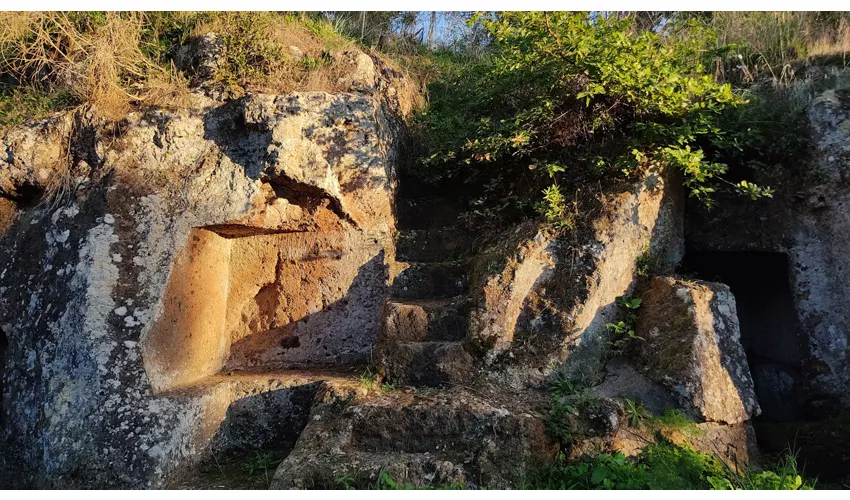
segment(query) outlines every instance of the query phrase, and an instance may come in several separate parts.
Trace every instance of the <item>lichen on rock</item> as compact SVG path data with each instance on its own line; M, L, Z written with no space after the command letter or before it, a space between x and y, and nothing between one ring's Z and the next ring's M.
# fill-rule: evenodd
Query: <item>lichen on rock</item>
M389 290L388 266L395 254L392 204L403 133L397 95L382 95L402 78L387 82L379 64L362 65L356 78L371 78L372 87L352 93L294 93L282 96L252 95L223 103L196 93L185 110L148 109L131 113L117 126L108 126L83 109L10 130L1 140L7 153L0 162L1 235L0 246L0 324L8 341L3 390L3 468L18 485L158 487L164 485L175 472L203 457L230 404L250 393L274 391L269 381L315 383L311 370L367 361L376 339L382 304ZM228 373L260 372L237 389ZM269 288L282 291L274 302L265 301ZM296 367L303 375L267 375Z

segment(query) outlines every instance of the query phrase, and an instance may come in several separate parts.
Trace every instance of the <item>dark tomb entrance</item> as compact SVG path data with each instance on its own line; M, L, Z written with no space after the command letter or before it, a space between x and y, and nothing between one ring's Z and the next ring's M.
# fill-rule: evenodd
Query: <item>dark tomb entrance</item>
M797 322L789 276L789 262L786 254L771 252L688 252L685 262L686 268L692 276L705 280L722 282L729 285L735 296L742 337L762 414L753 423L759 448L767 457L780 457L792 449L797 455L799 467L808 478L817 478L819 486L829 488L850 488L850 456L846 452L850 435L850 414L821 409L815 412L811 396L802 389L803 357L807 350L807 338Z
M771 421L791 421L799 418L802 356L804 346L797 321L789 278L789 267L787 255L779 252L747 252L743 251L715 252L689 252L686 257L686 268L700 279L725 283L730 287L735 297L742 339L754 381L756 395L762 410L761 419Z

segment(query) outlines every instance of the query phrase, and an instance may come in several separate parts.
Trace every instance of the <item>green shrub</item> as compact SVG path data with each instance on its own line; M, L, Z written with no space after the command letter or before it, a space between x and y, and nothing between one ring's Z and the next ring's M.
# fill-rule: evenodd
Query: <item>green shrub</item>
M769 196L771 192L748 183L746 188L723 180L727 165L708 159L700 145L720 136L719 120L726 111L745 104L729 85L720 85L703 72L704 61L696 55L707 43L694 32L692 37L664 38L652 31L638 32L632 29L631 20L572 12L502 12L490 17L478 17L492 39L490 56L455 70L431 88L431 108L419 118L432 149L422 162L425 175L442 178L472 166L536 174L536 181L525 183L546 188L542 212L549 221L564 220L563 226L572 227L572 214L561 192L564 182L629 175L653 166L670 165L683 170L690 194L708 203L718 187L757 196Z
M568 462L562 454L553 465L532 472L521 486L527 489L610 489L614 490L635 489L772 489L794 490L814 488L810 482L804 481L797 470L793 455L788 455L780 464L776 471L759 471L754 469L741 473L734 471L713 456L667 442L660 442L646 446L638 456L628 458L621 454L601 454L591 457L586 457L574 462Z

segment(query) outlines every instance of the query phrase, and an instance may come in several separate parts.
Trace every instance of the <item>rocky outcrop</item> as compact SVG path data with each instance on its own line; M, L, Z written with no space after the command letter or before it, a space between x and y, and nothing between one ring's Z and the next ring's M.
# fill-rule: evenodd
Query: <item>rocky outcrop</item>
M322 394L295 449L279 467L273 481L273 488L325 489L343 486L366 487L380 483L383 473L397 484L419 486L507 487L516 483L525 471L539 463L554 458L557 448L545 432L541 409L547 399L541 395L498 394L486 398L483 394L458 389L430 395L409 391L393 391L378 395L329 391Z
M723 459L734 469L759 457L754 429L750 420L734 424L701 421L691 405L682 403L675 393L660 383L651 379L626 356L615 356L606 364L604 381L587 389L581 395L562 398L575 409L578 402L595 410L590 412L575 412L569 415L573 431L569 451L573 457L602 452L621 453L627 456L637 455L650 444L665 440Z
M11 131L1 139L6 153L0 161L0 433L0 476L13 486L161 487L209 453L269 447L288 455L273 477L275 488L364 486L387 480L418 486L512 487L528 468L553 458L559 450L543 424L552 400L542 388L556 374L582 394L562 399L570 456L607 451L635 453L658 435L734 461L751 457L758 384L782 387L775 396L814 387L814 398L846 400L848 345L842 306L847 286L845 184L849 114L845 90L823 94L808 110L817 144L813 157L830 180L803 193L776 196L774 217L749 241L734 231L702 233L691 224L696 248L782 251L789 254L796 312L805 330L810 369L804 380L780 363L749 367L741 342L734 296L724 284L656 277L639 289L643 300L630 357L612 359L610 323L622 317L616 298L632 294L647 274L669 274L684 255L682 184L675 171L646 171L636 182L605 187L574 232L559 233L538 221L527 221L486 239L461 223L459 201L444 197L397 198L396 170L404 155L403 117L411 111L410 83L379 59L356 50L327 56L352 70L337 82L347 91L252 94L225 102L202 83L217 71L222 46L207 35L181 56L200 81L186 110L149 109L107 126L85 110L59 115ZM676 426L651 417L677 406L698 421ZM776 398L764 400L774 414L795 412ZM362 372L367 362L378 365L377 381ZM627 399L645 404L648 413L639 412Z
M118 125L104 126L85 112L60 115L12 131L2 139L5 155L0 161L0 200L14 200L16 221L0 238L0 327L8 341L2 398L3 448L0 469L16 485L160 487L174 471L194 461L207 449L233 403L249 396L339 377L321 371L367 361L377 338L382 307L390 289L390 268L395 255L393 202L395 173L403 145L398 80L384 78L381 65L364 55L373 65L362 65L357 78L371 78L372 86L338 94L307 92L281 96L253 94L224 104L196 94L187 110L134 112Z
M760 414L747 359L740 341L740 333L734 297L726 285L716 283L678 280L670 277L653 277L642 297L636 332L643 339L635 342L635 365L651 379L667 387L683 407L693 412L703 420L731 424L740 423Z
M0 159L0 194L4 199L19 200L31 198L38 193L51 188L56 189L66 178L70 164L75 158L71 157L70 138L78 132L73 115L61 114L47 118L29 126L12 129L3 137L3 147L11 153Z
M846 250L850 236L850 221L846 208L850 202L847 188L850 147L850 102L847 70L834 75L837 82L836 87L816 95L806 109L810 135L809 159L798 165L787 165L772 170L772 177L764 182L777 188L773 198L756 202L738 199L722 199L712 212L696 208L689 215L687 227L689 251L748 251L773 252L787 256L786 272L796 322L793 337L785 341L774 340L768 365L754 368L757 377L765 381L765 399L801 399L793 402L794 406L833 404L850 406L850 327L843 305L850 290L850 264ZM793 417L798 411L779 408L779 414ZM775 338L774 332L765 332L766 337ZM784 353L776 352L781 346Z
M526 224L496 238L497 243L475 258L470 287L473 292L473 308L470 314L469 343L487 362L490 375L511 385L538 384L557 370L587 380L598 380L608 347L608 331L604 325L617 317L616 297L628 294L635 284L637 261L643 256L654 255L660 268L671 268L681 259L683 251L683 190L675 172L649 173L639 182L613 194L608 194L600 214L594 218L589 231L574 235L573 240L558 237L550 230L535 224Z

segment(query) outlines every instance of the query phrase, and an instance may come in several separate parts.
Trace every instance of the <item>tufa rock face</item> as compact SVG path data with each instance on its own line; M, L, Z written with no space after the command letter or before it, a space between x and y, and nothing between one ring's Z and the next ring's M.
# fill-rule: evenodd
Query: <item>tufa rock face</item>
M798 213L790 229L795 243L789 252L793 270L792 282L799 321L807 333L810 373L810 391L828 394L844 402L845 406L850 407L850 321L842 311L850 286L850 258L844 250L850 242L850 215L846 209L850 200L847 188L850 170L850 87L826 92L810 104L807 114L816 143L814 154L816 165L829 174L829 181L810 192L808 199L814 195L826 205L821 208L813 206Z
M688 446L698 451L718 456L726 461L730 467L736 467L755 459L758 455L755 434L751 421L731 425L717 422L695 422L686 414L682 414L685 422L665 423L659 419L650 419L649 415L662 416L666 410L682 407L673 393L659 383L654 382L633 366L625 356L617 356L606 364L606 376L603 383L590 388L577 399L591 401L630 400L640 405L646 413L628 414L620 408L618 427L608 426L615 431L611 436L598 432L592 433L579 427L571 455L576 456L584 453L605 450L612 452L621 452L628 456L637 454L649 444L658 442L659 437L675 443ZM685 406L686 410L692 411L691 407Z
M5 198L0 198L0 237L2 237L6 230L8 230L14 223L18 213L18 207L16 203L9 199Z
M490 399L469 391L455 389L436 395L426 395L408 391L393 391L369 397L358 392L348 392L331 389L320 394L307 425L295 449L279 467L272 483L272 488L338 488L340 478L348 478L360 487L374 485L379 479L382 469L400 484L437 486L451 484L470 486L503 488L516 483L525 469L555 456L558 448L545 433L541 409L546 400L543 394L531 399L528 394Z
M153 110L129 115L118 127L104 128L84 113L58 115L2 137L4 156L0 161L0 223L15 220L0 238L0 328L6 337L0 470L17 485L156 487L202 454L224 420L231 403L250 395L317 381L317 376L273 376L281 370L311 370L366 361L376 340L382 306L389 293L389 268L395 254L392 202L402 139L401 116L381 89L392 88L377 68L372 77L384 83L369 93L295 93L284 96L252 95L226 104L196 95L190 108L180 111Z
M746 356L740 342L740 334L734 298L727 285L705 282L688 282L666 277L653 277L648 290L643 295L636 332L645 341L635 341L635 363L649 378L666 386L686 409L696 412L703 420L730 424L741 423L760 413Z
M687 226L689 249L704 251L764 251L785 253L788 258L788 279L792 293L793 307L801 335L799 343L802 354L791 367L801 375L799 382L802 400L794 404L836 402L850 408L850 318L844 313L846 298L850 292L850 256L845 250L850 243L850 192L848 186L850 167L850 72L845 70L837 76L837 87L817 95L806 108L810 137L809 160L797 165L776 166L772 177L763 182L778 188L773 198L756 202L736 198L721 201L713 213L695 210L689 215ZM791 380L778 380L783 385Z
M527 223L501 235L495 244L476 258L470 281L473 299L469 325L469 344L484 357L492 376L511 385L538 384L558 370L593 381L601 370L607 348L608 332L604 325L617 316L615 297L629 294L636 281L636 262L644 254L656 254L664 267L672 267L681 259L683 252L683 190L675 172L651 172L643 180L607 197L589 232L561 238L544 227Z
M21 127L10 130L3 138L4 149L7 153L0 161L0 197L13 200L25 200L59 183L71 160L69 145L69 138L75 131L74 117L67 114L59 114L42 120L27 127Z

